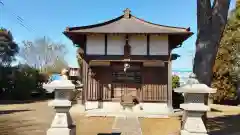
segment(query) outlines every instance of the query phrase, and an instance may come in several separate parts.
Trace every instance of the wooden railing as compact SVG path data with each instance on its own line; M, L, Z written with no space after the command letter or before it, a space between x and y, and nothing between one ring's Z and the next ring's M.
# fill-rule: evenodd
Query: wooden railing
M136 89L136 93L134 89L132 89L128 88L128 85L124 84L114 83L110 85L106 84L100 84L99 82L92 80L93 81L89 81L87 89L87 100L96 101L112 101L112 99L119 98L119 101L123 95L124 97L124 94L129 93L131 90L134 96L140 101L147 102L162 102L167 101L167 85L147 84L139 84L139 85Z
M88 88L86 92L87 92L87 100L96 101L111 101L112 98L111 97L112 93L111 95L111 90L107 84L101 84L98 82L93 82L95 81L91 82L92 83L88 84Z
M151 84L143 84L140 94L140 101L149 102L160 102L167 101L167 85L163 85Z

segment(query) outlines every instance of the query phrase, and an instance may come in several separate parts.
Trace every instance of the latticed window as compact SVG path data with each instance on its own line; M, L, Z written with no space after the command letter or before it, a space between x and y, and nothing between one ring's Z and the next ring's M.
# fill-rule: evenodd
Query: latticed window
M116 71L112 73L113 78L113 82L116 83L141 83L141 72L137 71L126 71L128 72L120 71Z

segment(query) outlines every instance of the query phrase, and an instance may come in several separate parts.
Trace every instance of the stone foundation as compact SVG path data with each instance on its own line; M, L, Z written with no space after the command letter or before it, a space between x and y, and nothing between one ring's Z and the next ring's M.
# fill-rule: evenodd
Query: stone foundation
M155 117L157 118L165 116L170 113L167 103L141 103L129 109L130 108L123 109L122 104L121 106L120 102L105 102L91 101L87 101L85 105L86 105L86 109L85 111L86 115L91 116L117 116L126 113L131 113L140 117Z

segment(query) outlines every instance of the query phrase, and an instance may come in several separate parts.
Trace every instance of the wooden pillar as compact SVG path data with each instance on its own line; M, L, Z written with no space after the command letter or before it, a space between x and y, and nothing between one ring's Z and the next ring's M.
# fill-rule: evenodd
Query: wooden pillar
M168 98L168 103L167 103L170 110L172 110L173 109L172 104L172 62L170 59L168 62L168 95L166 96L168 96L167 100Z
M83 104L85 104L87 99L87 93L88 87L88 83L87 79L89 78L87 78L88 76L87 72L88 74L88 69L87 64L85 60L83 60L82 65L82 72L83 70L82 75L83 89L82 97L83 95L82 100Z
M83 70L82 75L83 91L82 95L83 97L82 101L85 107L85 111L86 109L87 96L88 84L88 73L87 75L88 71L88 65L85 59L86 53L86 43L87 37L88 36L84 35L83 48L82 63L82 72Z
M106 33L105 35L105 55L107 55L108 42L108 38Z

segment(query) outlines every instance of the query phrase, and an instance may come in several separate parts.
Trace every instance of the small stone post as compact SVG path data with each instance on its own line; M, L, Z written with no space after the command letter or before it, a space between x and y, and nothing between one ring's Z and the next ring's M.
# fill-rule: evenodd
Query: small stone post
M76 133L76 129L74 125L72 124L72 120L69 111L72 105L70 100L71 92L74 90L75 86L70 80L67 80L63 79L61 80L57 80L50 82L52 83L44 84L43 87L45 89L54 89L55 91L55 98L54 100L49 102L49 106L53 106L56 112L55 116L50 127L47 132L47 135L75 135Z
M204 96L205 94L214 93L216 92L216 89L209 88L208 86L204 84L200 84L195 78L195 76L193 73L185 86L184 84L182 87L178 88L177 87L174 91L178 93L184 93L184 103L182 104L180 104L180 108L184 109L183 120L182 126L181 135L208 135L207 132L207 131L202 119L202 115L206 112L210 110L210 107L204 104Z

